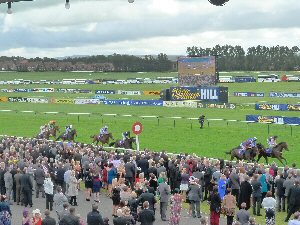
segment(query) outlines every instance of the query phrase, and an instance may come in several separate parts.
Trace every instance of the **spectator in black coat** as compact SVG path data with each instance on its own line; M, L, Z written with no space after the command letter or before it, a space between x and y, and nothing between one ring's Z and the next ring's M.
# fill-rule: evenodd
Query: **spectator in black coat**
M249 178L247 175L245 178L245 181L242 182L240 186L240 192L238 200L238 205L240 209L242 203L245 202L246 204L246 208L244 209L248 210L251 206L250 202L252 191L252 187L250 183L249 182Z
M70 211L70 213L66 215L60 220L59 225L80 225L80 221L78 217L75 214L75 208L73 207L71 207L69 211Z
M125 180L129 183L132 190L134 189L134 185L136 173L136 169L134 164L131 162L126 162L125 165Z
M149 193L147 189L142 190L144 191L137 200L137 201L139 204L143 204L147 201L149 205L149 208L155 212L155 209L156 199L154 195L155 194Z
M63 166L60 162L59 165L57 169L55 179L56 185L62 187L63 189L63 193L65 193L64 186L64 175L66 171L63 167Z
M283 213L285 210L285 189L283 185L285 180L284 181L283 174L280 174L278 179L275 180L276 194L277 202L277 206L279 213L282 209Z
M253 191L252 190L253 204L253 215L261 216L260 211L261 206L262 190L262 185L260 181L259 182L259 178L258 174L254 174L253 179L251 183Z
M44 213L45 217L42 221L42 225L56 225L56 222L54 218L50 217L50 211L48 210L47 209Z
M154 211L150 209L149 208L149 202L147 201L146 200L143 204L143 208L144 208L138 215L138 220L141 224L142 225L153 225L155 220L155 218Z
M6 191L4 177L5 171L6 173L5 166L5 162L1 162L0 169L0 193L1 195L5 195Z
M102 217L98 210L98 205L92 205L92 211L88 213L87 218L87 225L104 225L104 222Z
M137 166L141 168L141 172L144 173L145 178L148 179L149 177L148 168L149 170L149 163L147 159L146 159L144 154L142 154L141 157L141 159L137 161Z
M32 201L32 193L33 185L29 175L27 172L27 168L24 168L24 172L23 176L22 176L20 181L21 185L21 191L23 194L23 203L26 208L29 204L31 208L33 204Z
M156 162L152 162L150 168L149 166L148 173L151 174L151 173L154 174L157 178L157 169L155 163Z
M299 199L300 193L300 185L299 180L295 180L295 184L290 190L287 197L288 201L288 206L289 208L287 216L285 220L285 222L288 222L289 219L292 214L300 210L300 197Z

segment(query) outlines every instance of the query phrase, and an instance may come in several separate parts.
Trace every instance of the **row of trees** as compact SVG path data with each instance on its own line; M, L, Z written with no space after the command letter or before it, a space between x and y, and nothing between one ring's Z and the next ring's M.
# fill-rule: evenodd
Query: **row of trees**
M268 47L259 45L255 47L250 47L245 51L241 46L223 45L224 46L217 45L212 48L205 48L193 46L187 48L187 55L192 57L199 56L206 56L217 55L219 71L279 71L300 70L300 57L299 53L300 49L296 46L290 48L286 46L276 46ZM35 57L37 58L26 59L22 57L12 57L0 56L0 65L2 61L8 64L18 64L18 62L25 61L39 63L50 63L57 64L63 62L68 63L73 65L82 63L88 65L96 63L109 63L113 65L113 71L130 71L134 72L141 71L151 72L149 71L171 71L176 70L176 62L171 61L166 54L160 53L158 56L148 55L141 57L130 55L115 54L106 56L102 55L78 57L70 57L62 59L49 58L45 57L43 58ZM22 66L26 66L24 63Z
M50 58L45 57L43 58L37 57L28 59L20 57L8 57L4 56L0 57L0 63L9 61L17 64L17 62L24 61L38 63L43 63L47 62L47 63L51 62L55 65L59 62L71 63L73 65L78 64L78 63L87 65L97 63L109 63L113 64L114 71L130 71L134 72L143 71L170 71L176 69L173 62L169 60L166 54L161 53L156 56L148 55L141 57L131 55L127 55L115 54L106 56L102 55L78 57L70 57L59 60L60 59ZM22 66L26 66L25 62Z
M106 56L102 55L92 56L88 57L72 58L67 58L63 61L68 61L74 63L78 62L93 63L95 62L100 63L111 63L114 65L115 71L134 71L132 72L143 71L147 72L154 71L171 71L173 68L173 64L168 58L166 54L161 53L155 57L151 55L145 55L144 57L140 57L132 55L127 55L115 54Z
M286 46L276 46L268 47L259 45L255 47L249 47L246 51L240 46L225 45L224 46L216 45L214 48L190 47L187 48L187 54L192 57L199 56L207 56L218 55L218 66L220 71L283 71L298 70L300 67L300 57L299 53L300 49L296 46L290 48Z

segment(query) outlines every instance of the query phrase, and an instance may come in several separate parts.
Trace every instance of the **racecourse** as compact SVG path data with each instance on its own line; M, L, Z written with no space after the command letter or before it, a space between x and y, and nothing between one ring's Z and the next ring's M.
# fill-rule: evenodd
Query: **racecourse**
M282 92L300 92L300 86L298 82L292 83L278 82L280 83L248 83L218 84L229 87L229 102L238 104L237 109L175 108L140 106L122 106L92 105L13 103L0 102L0 110L13 110L9 112L0 112L0 134L23 136L33 137L39 132L39 127L54 118L62 129L68 124L72 124L78 131L77 141L88 143L92 142L89 136L98 133L101 126L108 125L115 138L121 138L121 133L131 129L132 124L136 121L141 121L144 126L144 130L140 137L140 148L148 148L156 151L165 150L172 152L188 152L203 156L229 159L225 152L238 145L244 140L250 137L257 137L258 141L266 145L266 138L272 135L279 135L279 141L287 141L290 151L283 154L291 165L294 161L299 164L300 153L296 150L299 150L300 126L291 127L287 125L263 124L250 124L238 121L244 121L247 114L254 114L299 117L299 112L265 111L258 111L254 109L253 103L260 102L289 104L296 104L300 102L300 98L272 98L268 97L270 91ZM131 77L141 77L176 76L176 73L90 73L54 73L0 73L0 80L26 79L39 80L45 79L50 80L69 78L101 79L106 78L124 79ZM172 84L146 84L108 85L95 84L91 85L50 85L32 84L30 85L0 85L0 89L25 88L74 88L94 90L133 90L137 91L152 90L160 90L176 85ZM96 94L49 93L5 93L1 92L1 96L59 98L90 98ZM158 99L159 96L136 95L132 96L120 95L104 95L109 99ZM234 97L232 92L263 92L268 96L263 98L245 97ZM188 118L197 118L201 114L207 115L204 129L200 130L198 121ZM67 113L92 113L88 115L71 115ZM44 112L59 112L56 114L48 114ZM220 121L210 119L226 119ZM235 122L226 120L240 120ZM32 113L21 111L34 111ZM115 115L104 115L106 114L117 114ZM150 118L146 116L155 116Z

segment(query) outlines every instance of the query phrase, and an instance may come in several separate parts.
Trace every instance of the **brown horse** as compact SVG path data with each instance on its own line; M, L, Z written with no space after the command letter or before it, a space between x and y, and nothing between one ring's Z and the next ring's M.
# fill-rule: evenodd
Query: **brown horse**
M231 155L231 159L232 161L235 157L238 160L244 160L244 159L250 162L254 161L255 156L256 158L257 152L257 147L250 148L244 151L246 152L243 154L240 153L241 149L239 145L237 148L233 148L230 152L224 152Z
M270 153L268 153L266 148L260 143L257 144L258 150L259 151L257 163L259 161L261 157L264 157L266 161L267 165L268 163L268 157L275 158L276 158L284 165L283 161L281 160L284 160L287 165L287 161L282 155L283 150L289 150L288 148L288 144L285 142L281 142L275 146Z
M51 136L55 138L56 138L56 132L60 132L60 130L59 126L54 126L52 129L48 130L46 130L43 134L39 134L35 137L38 139L45 139L49 140Z
M110 143L109 145L111 148L114 144L115 148L122 148L129 149L133 149L133 145L131 144L136 143L136 138L132 137L127 139L123 142L122 140L118 140L118 139L114 142Z
M74 141L75 143L75 135L77 138L77 133L76 129L74 129L70 131L67 135L63 134L60 134L56 140L57 142L60 138L61 139L64 141Z
M107 133L109 134L104 134L100 139L99 135L93 135L89 137L93 139L92 143L92 145L95 141L97 146L100 141L102 146L105 144L109 144L109 139L115 140L114 139L112 135L112 133Z
M55 125L56 126L52 126L54 127L48 131L50 132L49 138L51 136L55 138L56 138L56 133L58 132L59 134L60 130L60 127Z

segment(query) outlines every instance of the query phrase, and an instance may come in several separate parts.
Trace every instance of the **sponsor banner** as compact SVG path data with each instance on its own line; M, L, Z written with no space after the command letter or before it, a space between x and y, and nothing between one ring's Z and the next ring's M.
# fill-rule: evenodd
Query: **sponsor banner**
M49 103L49 100L44 98L27 98L27 102L34 103Z
M119 105L136 106L163 106L163 101L161 100L105 100L102 102L106 105Z
M8 97L8 101L11 102L19 102L34 103L49 103L49 100L45 98L40 98L32 97L34 98L20 97Z
M117 90L117 94L124 95L141 95L141 91L129 91Z
M264 97L265 95L264 93L248 92L234 92L234 96L239 97Z
M88 90L78 89L78 93L92 93L92 90Z
M23 102L28 102L27 98L23 97L8 97L8 101L11 102L20 102L25 103Z
M74 99L51 99L51 103L64 104L74 104Z
M227 103L228 101L228 88L226 87L171 87L170 90L171 99L172 101L191 100L200 100L208 102L223 102Z
M1 92L5 92L5 93L9 92L13 92L13 89L1 89Z
M56 90L53 88L32 88L31 90L30 88L28 92L47 92L45 93L49 92L47 93L53 92Z
M77 104L100 104L100 100L98 99L75 99L74 103Z
M149 95L153 96L154 94L154 96L158 95L159 96L160 95L160 91L144 91L143 94L145 95Z
M256 104L255 107L256 110L267 110L284 111L300 111L300 105L298 104L299 105L285 104Z
M107 99L105 96L101 95L95 95L93 98L97 99L102 100L102 101Z
M222 104L212 103L204 103L198 102L198 103L197 107L200 108L210 108L225 109L235 109L236 107L236 105L234 104L230 104L226 103Z
M275 92L271 92L269 93L270 97L275 97L290 98L300 98L300 93L291 93Z
M193 108L197 108L197 102L195 101L164 101L163 104L164 107L180 107Z
M31 89L13 89L13 92L17 92L21 93L26 92L30 92Z
M300 105L296 105L288 104L287 107L288 107L288 111L300 111Z
M8 98L6 97L0 97L0 102L8 102Z
M300 117L289 117L275 116L271 116L253 115L246 115L246 121L254 121L260 123L267 123L284 124L300 124Z
M115 94L116 93L115 90L97 90L96 89L95 94Z
M90 90L74 89L56 89L57 92L64 93L92 93L92 91Z

